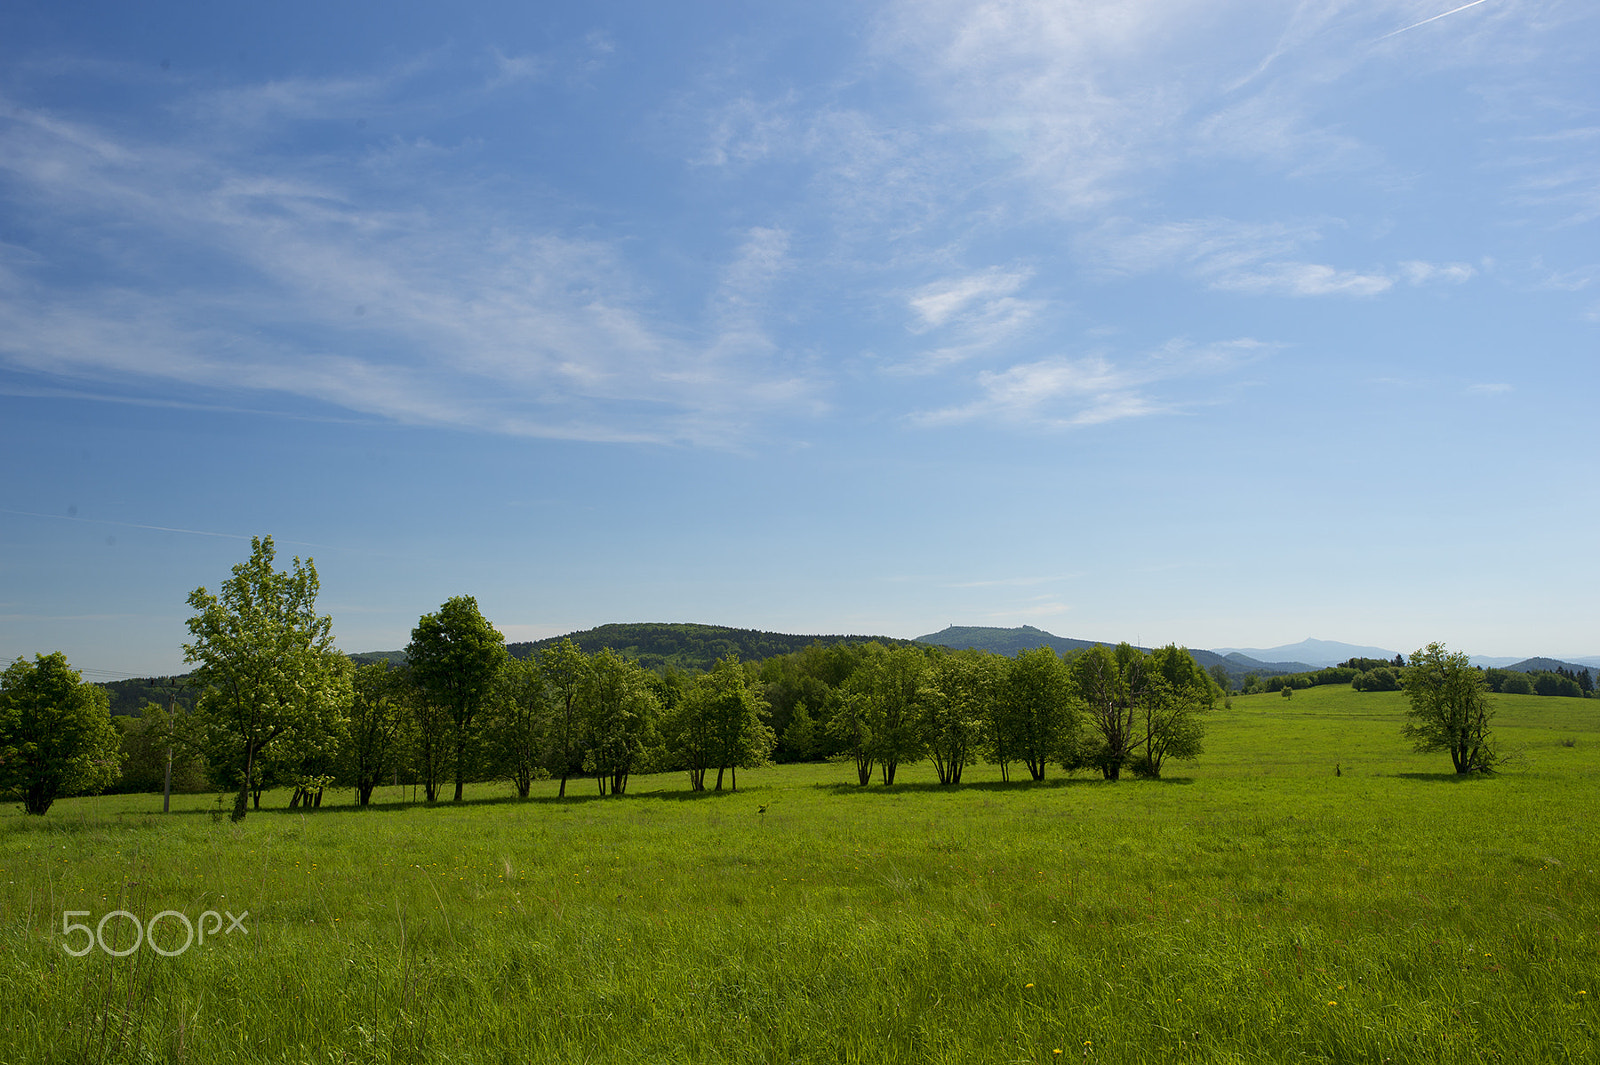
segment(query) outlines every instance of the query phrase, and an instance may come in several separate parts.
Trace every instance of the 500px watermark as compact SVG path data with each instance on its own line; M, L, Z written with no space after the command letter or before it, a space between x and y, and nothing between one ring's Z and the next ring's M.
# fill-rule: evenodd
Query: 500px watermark
M119 909L104 914L96 926L75 922L72 918L93 916L91 911L65 911L63 915L63 932L68 941L62 943L65 952L75 957L87 956L97 945L104 953L118 957L129 956L145 944L162 956L171 957L181 955L197 942L203 946L207 936L226 935L238 932L248 935L250 930L244 925L248 910L237 916L225 911L228 923L224 929L222 913L211 910L200 913L197 924L183 913L175 910L160 911L143 924L134 913ZM132 944L114 948L106 942L106 927L114 918L131 923L134 934ZM156 928L164 920L170 925L182 925L184 938L181 945L164 946L156 940ZM86 937L81 949L75 949L69 939L80 930ZM177 932L173 928L171 937L175 945Z

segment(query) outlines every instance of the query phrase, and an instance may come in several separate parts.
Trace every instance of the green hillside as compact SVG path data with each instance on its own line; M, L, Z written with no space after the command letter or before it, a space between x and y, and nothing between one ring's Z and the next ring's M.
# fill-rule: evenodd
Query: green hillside
M915 642L880 636L854 635L797 635L688 623L637 623L608 625L535 642L509 643L508 650L519 659L569 639L587 654L609 648L651 669L670 667L687 670L707 670L728 653L737 654L741 660L759 660L797 652L813 644L829 645L875 641L888 645L903 645Z
M1098 641L1084 640L1060 637L1035 627L1026 625L1012 628L952 625L939 632L918 637L916 641L958 649L972 648L1011 656L1040 647L1049 647L1061 654L1094 646Z

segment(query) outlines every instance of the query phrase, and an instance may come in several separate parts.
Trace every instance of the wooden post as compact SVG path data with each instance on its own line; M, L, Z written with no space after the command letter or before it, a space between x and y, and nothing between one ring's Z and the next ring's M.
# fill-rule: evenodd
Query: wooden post
M169 711L168 724L169 736L168 755L165 776L163 813L170 813L170 802L173 756L172 738L173 720L173 714L175 710L175 700L169 697Z

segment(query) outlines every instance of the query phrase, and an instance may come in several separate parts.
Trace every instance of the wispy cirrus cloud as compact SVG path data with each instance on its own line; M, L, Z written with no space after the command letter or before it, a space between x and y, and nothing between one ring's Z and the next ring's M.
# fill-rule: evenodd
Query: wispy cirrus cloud
M916 287L904 298L912 316L907 327L912 336L933 342L888 368L895 374L931 374L971 359L1003 352L1033 325L1047 306L1049 301L1020 294L1032 276L1032 269L993 269L955 274Z
M996 422L1010 427L1055 430L1073 429L1182 410L1193 402L1167 396L1159 386L1170 380L1225 371L1266 355L1273 347L1250 338L1202 346L1175 341L1141 359L1120 363L1101 353L1076 358L1055 357L1014 365L1004 370L979 372L975 381L977 397L965 403L912 415L912 423L930 428L978 422Z
M1107 221L1082 239L1080 244L1090 262L1106 276L1128 276L1174 269L1221 291L1304 297L1327 296L1374 296L1387 292L1400 280L1414 285L1466 283L1478 274L1471 264L1407 260L1395 265L1350 269L1305 260L1305 255L1322 237L1322 226L1310 224L1266 224L1216 218L1145 224L1122 218Z
M0 361L16 370L81 382L157 382L234 393L244 390L300 397L387 419L510 434L600 440L723 443L740 437L761 414L813 411L816 380L773 361L771 344L751 346L750 317L720 313L698 323L662 315L642 291L616 248L602 240L573 236L521 214L458 207L428 168L383 175L390 184L413 181L406 197L374 194L358 159L339 169L301 167L197 143L143 140L13 105L0 130L0 195L57 238L33 241L34 256L0 259ZM216 94L195 106L238 122L240 133L295 116L320 115L336 102L383 96L377 80L297 81ZM760 269L761 248L745 246L736 270ZM56 258L73 257L73 283L57 284Z

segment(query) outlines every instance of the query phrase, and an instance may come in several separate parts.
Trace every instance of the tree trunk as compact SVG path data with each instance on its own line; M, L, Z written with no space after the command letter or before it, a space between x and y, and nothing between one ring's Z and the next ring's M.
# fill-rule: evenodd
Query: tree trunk
M27 814L43 816L52 804L54 798L49 795L47 787L40 782L29 786L24 795L24 808Z
M250 785L253 772L255 750L253 745L247 743L246 764L239 791L236 797L233 809L230 815L230 820L234 822L242 822L246 816Z
M568 775L566 771L564 771L560 779L560 785L558 794L558 798L564 798L566 790Z
M719 766L715 790L720 792L723 788L723 779L725 770L725 766Z

